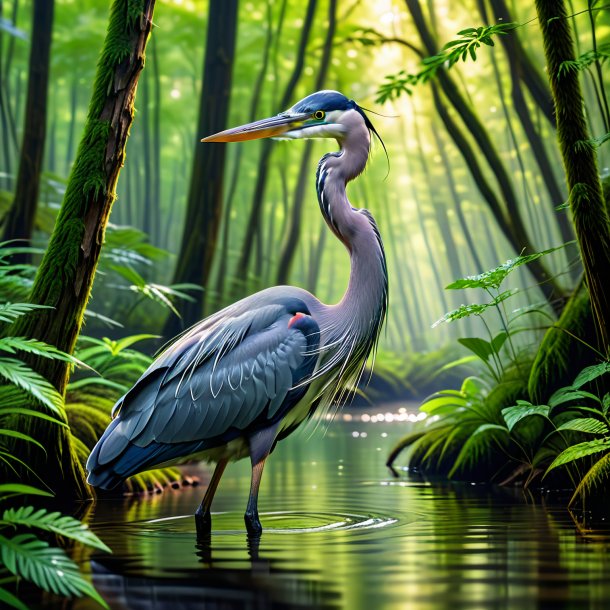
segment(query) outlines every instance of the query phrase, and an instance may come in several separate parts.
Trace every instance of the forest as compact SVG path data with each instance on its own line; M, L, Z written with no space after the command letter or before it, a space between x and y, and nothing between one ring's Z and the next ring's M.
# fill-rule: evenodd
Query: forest
M601 0L377 0L5 0L0 2L0 606L5 607L135 608L131 585L140 577L151 604L157 590L161 609L179 597L187 607L247 607L374 608L472 608L482 599L495 608L535 608L561 598L567 608L597 608L610 602L608 486L610 475L610 87L610 6ZM280 410L308 400L309 421L272 454L261 486L262 536L255 502L265 459L294 427L284 422L256 462L254 444L260 419L222 431L239 430L250 444L244 460L222 480L213 514L209 507L226 462L175 464L179 425L168 442L158 429L144 435L174 447L171 460L142 458L112 492L91 486L105 440L148 396L146 383L162 370L182 379L204 375L204 340L214 367L208 374L211 396L226 411L237 403L212 388L217 363L243 354L260 321L259 301L240 301L256 293L304 299L294 311L280 301L290 332L315 352L326 333L321 312L352 313L373 299L373 277L355 287L357 240L342 232L330 190L350 147L349 112L363 123L369 161L341 184L349 210L371 220L367 260L379 259L387 283L364 338L343 335L335 342L353 345L316 364L308 351L266 359L260 376L276 374L266 410L280 402L280 378L291 375ZM513 569L521 560L529 592L501 598L468 560L467 538L481 523L497 546L473 550L484 565L497 550L503 561L489 578L522 587ZM191 518L205 491L206 529L205 542ZM517 558L505 550L534 531L535 544ZM243 421L260 385L246 393L234 422ZM378 552L382 576L373 577L365 542ZM335 364L334 377L317 393L316 379ZM189 456L208 448L199 437L189 437ZM467 582L452 600L443 598L444 586ZM539 573L534 566L550 553L560 558ZM413 556L431 552L419 577ZM249 124L273 116L259 136ZM263 561L269 573L264 583L255 568ZM193 354L199 368L179 368ZM587 591L578 585L583 561ZM245 531L240 512L248 497Z

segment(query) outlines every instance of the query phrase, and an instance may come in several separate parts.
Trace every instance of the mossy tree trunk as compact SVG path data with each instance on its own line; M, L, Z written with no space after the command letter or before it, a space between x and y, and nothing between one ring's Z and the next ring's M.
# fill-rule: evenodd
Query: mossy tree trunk
M29 62L28 85L24 123L24 131L14 200L5 220L3 231L3 240L17 239L30 241L32 237L39 193L41 173L45 147L48 88L51 43L54 11L54 0L37 0L33 3L32 38ZM26 262L29 258L25 255L15 256L15 262Z
M99 62L84 132L53 233L35 279L30 300L53 308L20 319L10 330L11 334L43 340L69 353L73 350L82 325L85 308L89 298L120 171L125 157L125 147L134 114L134 102L138 79L144 64L144 53L151 29L155 0L115 0L111 9L108 31ZM69 432L57 426L34 424L30 418L20 424L46 448L46 456L33 453L26 457L33 472L44 473L46 483L62 498L84 497L90 494L84 480L82 469L74 453ZM33 366L63 394L69 375L69 367L63 362L39 359L31 361Z
M201 144L197 142L195 150L183 234L174 277L174 283L193 283L203 288L208 284L222 213L226 144ZM210 0L202 91L200 101L197 133L202 137L226 129L231 93L233 62L237 30L238 0ZM171 314L164 328L165 336L170 337L178 333L184 325L188 327L198 321L203 315L205 294L200 292L194 295L193 301L182 301L177 304L182 320Z
M567 11L563 0L536 0L536 7L542 33L547 66L547 72L555 105L558 139L565 169L571 210L584 267L586 284L589 291L599 346L605 354L610 346L610 293L607 289L607 275L610 268L610 224L605 203L603 198L595 148L590 143L578 71L559 70L564 62L576 60Z

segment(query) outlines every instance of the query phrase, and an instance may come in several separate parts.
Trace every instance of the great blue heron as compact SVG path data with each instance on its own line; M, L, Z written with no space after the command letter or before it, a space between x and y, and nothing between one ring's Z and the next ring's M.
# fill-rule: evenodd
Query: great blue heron
M387 308L388 293L387 270L382 241L376 223L368 210L351 207L345 186L366 168L374 128L363 110L353 101L336 91L321 91L310 95L276 116L207 136L202 142L229 142L272 137L287 139L335 138L341 150L324 155L317 166L316 185L320 209L329 228L349 251L351 268L348 288L339 304L326 305L304 289L290 286L272 286L211 315L175 339L113 408L113 419L91 453L87 463L89 484L106 489L112 488L131 475L149 468L188 459L205 459L217 465L196 516L197 532L205 535L211 528L210 508L216 488L228 462L250 456L252 467L251 488L245 518L248 533L257 534L263 530L257 512L257 497L265 461L279 440L285 438L318 409L328 409L347 400L351 390L360 380L366 361L377 343Z

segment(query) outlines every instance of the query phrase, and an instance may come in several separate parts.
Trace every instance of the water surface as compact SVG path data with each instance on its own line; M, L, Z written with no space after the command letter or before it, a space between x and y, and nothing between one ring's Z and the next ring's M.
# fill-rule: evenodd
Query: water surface
M203 496L209 473L206 467L201 470L202 485L160 495L98 502L91 526L114 551L112 556L94 555L91 563L94 583L113 608L208 609L322 608L435 610L440 609L610 609L610 532L601 530L588 537L578 533L568 512L559 507L529 500L517 492L490 487L459 484L432 484L403 476L396 480L384 466L385 456L408 424L366 423L355 420L334 422L326 433L298 433L280 443L266 466L259 503L264 532L258 544L248 539L242 522L249 486L249 465L245 461L229 467L222 481L213 508L213 533L208 544L197 544L192 514ZM76 608L94 607L87 601L78 601Z

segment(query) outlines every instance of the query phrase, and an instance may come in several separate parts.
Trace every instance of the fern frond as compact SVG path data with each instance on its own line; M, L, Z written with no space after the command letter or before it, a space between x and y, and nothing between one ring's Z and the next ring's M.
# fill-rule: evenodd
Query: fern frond
M17 386L36 398L56 414L62 416L62 411L63 401L61 396L53 386L43 377L25 364L19 360L12 358L0 358L0 376Z
M608 453L595 463L584 476L577 487L570 501L570 505L572 505L578 497L586 497L594 488L598 488L607 482L608 478L610 478L610 453Z
M45 541L39 539L31 533L17 535L11 538L0 535L0 558L5 568L14 575L29 581L46 591L65 596L76 596L80 597L84 594L92 598L105 608L109 607L94 588L79 572L78 567L65 553L62 549L52 547Z
M45 509L35 510L32 505L15 509L11 508L4 511L0 523L7 525L22 526L52 532L60 536L75 540L87 546L107 552L111 552L109 548L89 529L87 525L70 516L64 515L58 512L49 512Z

